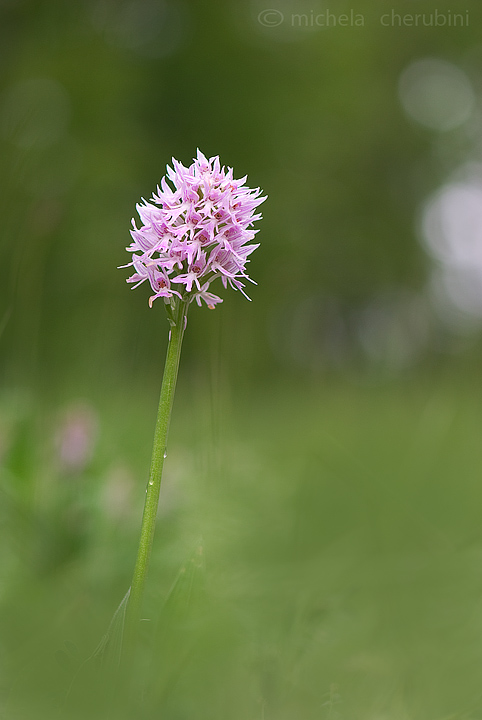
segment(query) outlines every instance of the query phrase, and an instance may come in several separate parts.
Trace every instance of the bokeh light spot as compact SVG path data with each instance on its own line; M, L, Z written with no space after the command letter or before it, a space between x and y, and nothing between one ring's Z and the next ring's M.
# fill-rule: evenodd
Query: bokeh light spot
M448 184L427 202L423 212L422 223L422 231L424 244L429 253L440 265L436 283L434 296L439 306L449 301L459 310L482 318L482 181L474 180Z
M475 102L474 93L469 80L464 72L451 63L437 59L427 58L412 63L402 73L399 83L399 94L402 105L406 113L418 123L434 130L443 131L451 130L463 124L470 117Z

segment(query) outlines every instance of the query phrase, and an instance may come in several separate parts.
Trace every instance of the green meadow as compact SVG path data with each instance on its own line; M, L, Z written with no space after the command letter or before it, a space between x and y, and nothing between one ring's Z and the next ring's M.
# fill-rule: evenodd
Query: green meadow
M34 413L24 397L24 417L3 415L11 437L2 475L2 626L5 717L111 717L226 718L478 718L480 714L481 535L480 530L481 402L475 378L459 380L441 370L433 377L418 377L376 385L365 377L321 379L317 382L268 383L246 397L209 388L194 394L181 389L173 416L143 628L143 656L129 678L105 696L112 670L93 654L130 582L150 448L147 438L155 409L154 398L129 392L96 407L99 435L90 461L80 473L62 474L53 454L55 429L51 407ZM181 386L190 384L181 369ZM130 411L120 416L119 403Z

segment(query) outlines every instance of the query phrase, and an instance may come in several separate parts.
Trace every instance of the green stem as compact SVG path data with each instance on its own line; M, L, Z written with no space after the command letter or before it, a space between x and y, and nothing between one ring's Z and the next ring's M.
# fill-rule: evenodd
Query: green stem
M138 552L133 575L127 612L127 632L131 642L135 640L141 615L142 604L154 535L160 492L163 465L166 454L167 439L180 358L182 342L187 317L188 303L184 301L177 301L171 316L171 327L160 396L149 477L147 487Z

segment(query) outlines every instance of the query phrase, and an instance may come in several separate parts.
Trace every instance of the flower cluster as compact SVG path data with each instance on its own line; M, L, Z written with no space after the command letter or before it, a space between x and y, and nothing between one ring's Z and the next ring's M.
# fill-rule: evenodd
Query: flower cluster
M136 205L143 226L138 228L133 218L131 234L134 242L126 249L133 253L132 262L123 267L133 266L135 273L126 280L136 287L148 279L154 294L148 299L151 307L154 300L161 297L169 304L174 296L190 302L194 300L200 305L203 299L211 310L222 299L208 291L210 283L220 277L225 288L229 285L245 294L243 280L251 280L244 270L249 256L259 245L250 243L258 230L251 229L253 222L261 218L261 214L254 214L255 209L267 198L261 197L259 188L254 190L245 186L246 178L234 179L232 168L220 167L219 157L207 158L198 150L192 165L187 168L173 158L173 168L166 168L173 190L164 176L151 201Z

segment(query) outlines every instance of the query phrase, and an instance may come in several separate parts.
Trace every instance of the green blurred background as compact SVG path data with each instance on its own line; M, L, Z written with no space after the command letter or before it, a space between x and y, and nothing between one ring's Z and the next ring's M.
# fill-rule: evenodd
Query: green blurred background
M188 165L198 147L268 194L250 269L252 302L231 291L213 313L193 307L185 339L146 613L160 619L162 641L150 643L152 681L141 705L117 710L117 716L182 720L320 718L394 720L482 717L482 540L480 336L482 325L482 9L477 1L361 2L132 0L3 0L0 4L1 261L5 278L0 288L1 626L1 717L107 717L100 704L82 705L94 690L61 704L74 673L93 651L131 580L167 334L162 305L149 310L145 286L131 293L125 281L130 222L140 197L149 198L172 156ZM200 545L205 561L190 577L196 592L175 586L182 614L166 598L179 569Z

